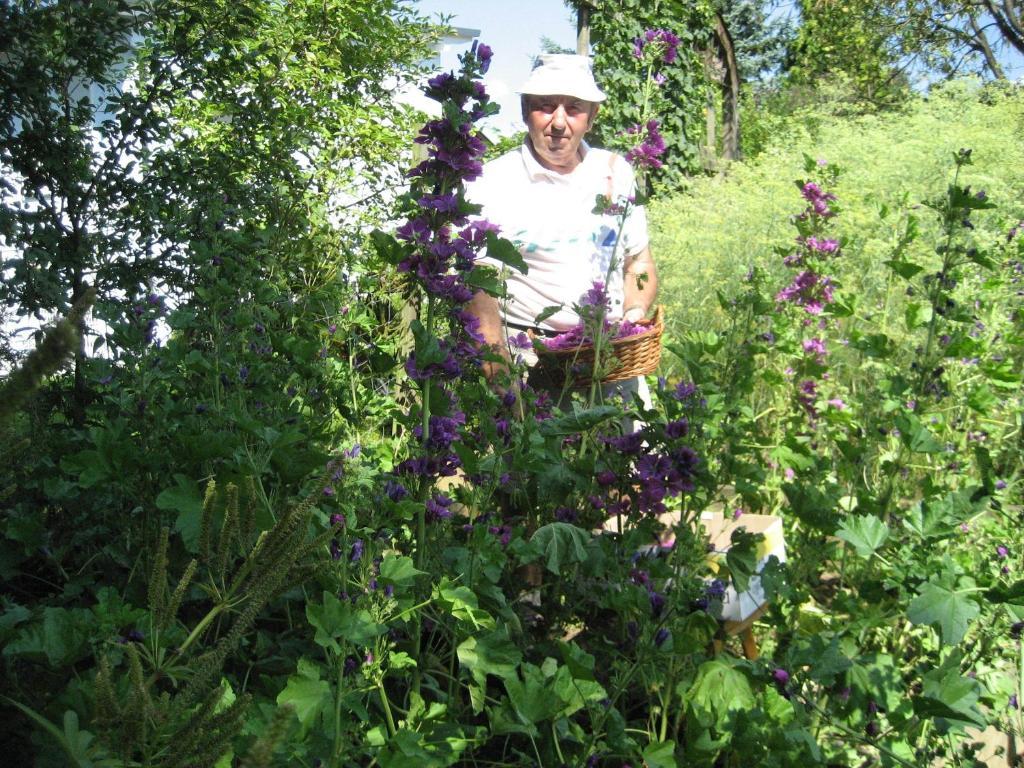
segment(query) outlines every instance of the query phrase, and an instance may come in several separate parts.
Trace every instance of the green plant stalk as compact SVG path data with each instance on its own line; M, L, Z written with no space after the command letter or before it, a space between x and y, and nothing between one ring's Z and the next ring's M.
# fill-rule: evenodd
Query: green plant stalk
M604 326L606 315L606 308L603 304L597 314L594 332L594 367L588 404L592 407L603 400L603 390L601 386L601 380L605 373L604 368L605 364L602 358L602 353L606 334ZM618 253L621 241L621 234L622 226L629 212L630 204L628 200L624 204L622 215L620 214L618 231L612 250L605 276L605 288L610 284L611 277L618 264ZM613 202L609 200L609 205Z
M384 711L389 735L392 739L396 735L397 730L388 697L381 678L376 681L376 686Z
M603 305L597 314L597 324L594 341L594 367L588 403L592 407L603 400L602 396L601 380L604 375L605 361L601 358L605 339L604 322L607 314ZM605 287L609 285L613 272L617 266L622 227L629 212L630 203L627 199L620 215L618 231L605 277ZM642 131L646 125L649 106L654 87L653 64L649 64L643 93L640 122ZM643 192L644 179L642 174L638 174L636 188L638 192ZM609 200L609 205L614 201Z
M336 765L342 751L341 724L341 705L344 674L344 653L339 653L336 658L337 668L337 681L334 706L334 742L332 755L333 759L332 763Z

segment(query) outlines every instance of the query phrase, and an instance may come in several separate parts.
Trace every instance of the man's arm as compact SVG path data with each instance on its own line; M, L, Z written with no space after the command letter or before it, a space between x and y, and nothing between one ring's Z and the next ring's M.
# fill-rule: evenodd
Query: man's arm
M478 291L467 305L467 310L479 319L480 323L479 330L487 345L498 352L504 359L509 360L509 350L505 339L499 304L496 298L483 291ZM497 372L504 369L499 363L485 362L483 370L486 377L491 380Z
M636 322L646 316L654 303L657 295L658 281L656 268L649 247L645 247L642 251L634 256L626 257L624 268L624 293L623 316L625 320Z

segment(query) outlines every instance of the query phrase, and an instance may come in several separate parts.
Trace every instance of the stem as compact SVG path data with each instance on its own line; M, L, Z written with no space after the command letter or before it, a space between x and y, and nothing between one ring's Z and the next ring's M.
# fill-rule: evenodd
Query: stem
M384 688L382 679L377 680L377 688L382 705L384 709L389 736L393 738L396 734L397 730L388 698Z
M337 677L337 688L335 698L334 721L334 739L333 756L335 761L340 757L342 749L341 736L341 705L344 670L344 656L340 653L337 657L338 668Z

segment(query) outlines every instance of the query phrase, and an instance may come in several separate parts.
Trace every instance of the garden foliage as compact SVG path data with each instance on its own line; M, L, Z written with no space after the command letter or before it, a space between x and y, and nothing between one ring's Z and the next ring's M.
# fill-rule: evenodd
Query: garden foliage
M494 110L480 80L492 51L474 44L457 72L436 74L424 89L442 108L415 138L428 151L386 219L366 199L338 202L339 176L355 172L368 184L402 133L377 79L422 33L370 4L233 5L242 33L203 51L179 93L156 118L176 144L148 144L139 179L154 186L153 239L174 269L154 284L97 285L108 310L110 358L87 358L81 419L66 401L75 373L49 375L38 394L4 423L2 613L5 749L43 766L496 765L913 765L968 756L965 728L993 723L1019 734L1021 603L1021 210L997 183L983 193L975 181L977 149L946 151L935 190L875 214L888 245L877 262L886 291L862 296L863 243L844 229L851 171L811 158L790 171L773 228L744 236L773 246L736 286L722 285L718 326L676 326L668 343L674 377L656 382L652 407L600 395L560 395L531 385L514 341L509 358L483 348L466 303L478 289L502 297L501 274L477 261L482 250L510 269L524 268L518 254L465 198L464 183L479 174L484 146L473 124ZM790 563L768 560L761 577L772 604L758 628L762 658L734 655L716 618L729 580L741 589L755 570L757 537L739 532L725 561L710 561L697 517L713 506L740 520L752 511L780 513L786 524ZM177 7L185 15L146 27L146 63L237 28L198 7ZM694 266L665 249L662 272ZM641 159L655 143L649 130L635 134ZM624 417L640 417L640 432L622 433ZM323 25L352 35L322 38ZM210 98L183 98L201 84Z
M660 66L658 74L671 97L658 114L666 145L663 167L652 172L651 177L654 187L677 189L683 185L685 175L700 169L699 148L704 138L707 82L700 50L706 43L711 29L711 7L708 3L677 0L669 2L650 3L639 0L607 0L597 4L590 17L595 75L608 97L591 135L600 146L615 147L621 141L620 136L640 120L643 108L637 97L648 76L646 61L634 54L636 40L648 30L662 29L672 33L677 39L678 55Z

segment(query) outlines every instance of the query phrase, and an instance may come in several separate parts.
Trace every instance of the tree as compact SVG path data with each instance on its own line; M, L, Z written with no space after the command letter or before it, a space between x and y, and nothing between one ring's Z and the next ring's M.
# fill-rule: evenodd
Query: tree
M786 50L795 32L789 17L769 15L768 3L758 0L741 0L737 2L718 1L715 8L721 13L734 43L741 79L745 82L754 82L778 72L785 61Z
M795 82L807 82L824 75L841 73L851 80L858 95L872 101L890 101L898 90L893 89L913 71L935 71L948 75L969 71L978 71L998 79L1006 78L1000 56L1008 48L1024 54L1024 21L1014 0L859 0L800 0L802 24L789 56L790 74Z
M412 131L408 118L392 101L392 89L423 54L426 31L398 0L335 0L281 4L252 0L193 2L3 0L0 11L0 169L5 183L0 203L0 242L13 257L2 265L12 275L0 289L0 299L17 313L43 319L67 312L91 283L97 290L95 317L105 321L105 329L82 317L71 392L71 415L80 424L91 395L86 377L88 342L108 346L108 357L138 352L154 340L153 289L179 302L194 300L196 289L209 279L211 261L250 265L246 286L274 273L302 286L310 277L299 263L315 248L337 265L358 239L359 217L380 207L351 205L358 198L381 202L381 193L400 182L395 160Z

